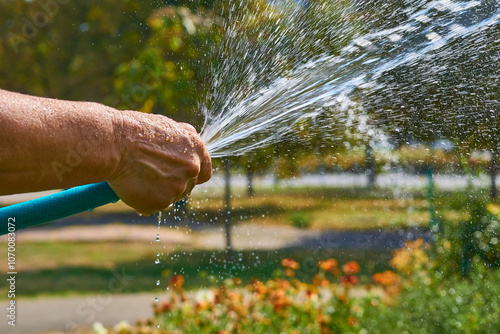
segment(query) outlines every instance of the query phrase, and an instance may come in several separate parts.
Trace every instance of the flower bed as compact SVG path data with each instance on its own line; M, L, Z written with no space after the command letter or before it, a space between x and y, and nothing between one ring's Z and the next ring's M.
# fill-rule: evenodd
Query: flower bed
M355 260L339 265L335 259L320 261L312 283L306 283L294 278L300 264L292 259L282 259L283 275L264 282L255 279L245 286L238 278L227 280L219 288L184 291L184 276L174 275L170 280L168 299L154 304L155 318L138 323L135 327L121 325L109 332L116 333L323 333L385 333L389 331L400 333L476 333L489 332L500 327L500 292L498 271L486 269L478 263L474 276L464 279L458 276L444 279L440 276L442 261L436 261L429 246L420 239L406 244L404 248L395 251L391 264L396 271L386 271L373 275L371 283L361 285L358 276L361 267Z

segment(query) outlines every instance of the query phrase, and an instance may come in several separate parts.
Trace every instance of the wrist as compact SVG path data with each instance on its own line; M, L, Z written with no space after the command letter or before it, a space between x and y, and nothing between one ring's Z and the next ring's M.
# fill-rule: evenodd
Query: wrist
M112 179L119 175L123 169L123 165L126 160L124 156L126 151L125 146L124 134L125 135L125 119L124 111L108 108L108 113L111 119L111 127L110 138L111 136L110 144L108 148L109 151L107 155L109 157L108 166L109 171L107 179L108 180Z

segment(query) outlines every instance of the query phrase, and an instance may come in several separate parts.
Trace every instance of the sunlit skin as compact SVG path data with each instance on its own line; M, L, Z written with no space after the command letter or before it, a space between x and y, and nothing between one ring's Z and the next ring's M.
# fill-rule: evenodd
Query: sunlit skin
M166 117L132 111L119 111L97 103L65 101L31 96L0 90L0 195L64 188L97 182L106 181L121 199L139 213L146 215L163 210L172 203L188 195L195 185L209 181L212 172L211 159L202 140L190 124L176 122Z

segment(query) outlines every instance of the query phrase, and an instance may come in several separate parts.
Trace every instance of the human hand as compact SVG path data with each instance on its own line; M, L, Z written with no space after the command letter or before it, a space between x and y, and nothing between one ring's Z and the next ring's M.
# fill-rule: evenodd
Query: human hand
M123 202L135 209L140 214L149 215L155 212L164 210L174 202L179 200L190 194L195 185L203 183L210 179L212 172L211 159L202 140L193 127L186 123L179 123L161 115L147 114L131 111L124 111L117 114L115 141L120 153L120 161L118 167L108 182L111 187Z

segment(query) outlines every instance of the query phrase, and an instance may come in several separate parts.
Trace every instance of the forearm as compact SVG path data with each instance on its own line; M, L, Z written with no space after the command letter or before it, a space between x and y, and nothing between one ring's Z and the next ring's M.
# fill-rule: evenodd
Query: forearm
M120 162L120 150L116 138L118 111L95 103L62 101L23 95L0 90L0 194L7 194L61 188L108 180L116 170Z

